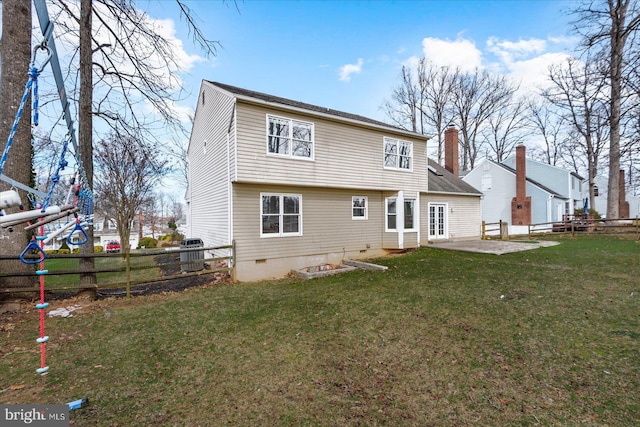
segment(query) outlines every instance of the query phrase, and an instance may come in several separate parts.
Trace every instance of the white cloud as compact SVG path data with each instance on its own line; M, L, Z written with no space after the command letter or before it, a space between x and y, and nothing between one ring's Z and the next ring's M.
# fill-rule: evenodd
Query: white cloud
M476 46L474 42L460 37L454 41L438 39L436 38L428 37L423 39L422 43L424 56L437 65L446 66L458 67L463 71L471 71L482 66L482 53Z
M362 58L358 58L357 64L347 64L343 65L340 69L340 75L339 80L349 82L352 74L360 74L362 70L362 66L364 62Z
M182 71L188 71L192 69L195 64L204 61L204 58L195 54L188 54L184 49L183 41L176 37L175 21L171 19L155 19L148 17L157 34L165 38L172 47L172 51L175 56L177 65L179 63Z
M494 37L490 37L487 41L487 46L489 51L497 55L506 64L513 62L516 58L525 58L533 54L539 54L545 51L547 46L546 40L538 39L518 40L520 41L515 42L507 40L500 40Z
M550 65L565 62L571 55L557 50L572 46L573 39L569 37L550 37L546 39L535 38L514 40L500 39L496 37L488 38L485 46L482 50L471 40L458 36L457 40L440 39L429 37L422 39L422 52L425 58L437 65L444 66L459 67L462 72L471 72L476 68L481 68L493 73L507 76L520 85L521 93L526 94L535 93L549 84L548 77L548 70ZM420 57L412 56L402 61L402 65L412 70L416 70Z
M579 38L575 36L550 36L549 38L548 36L548 41L555 44L561 44L570 46L574 46L579 42Z
M571 55L561 52L547 53L528 59L520 61L514 61L506 66L507 73L514 81L519 82L521 91L528 93L533 93L538 92L540 88L547 87L550 82L548 78L549 68L552 64L559 64L565 62Z

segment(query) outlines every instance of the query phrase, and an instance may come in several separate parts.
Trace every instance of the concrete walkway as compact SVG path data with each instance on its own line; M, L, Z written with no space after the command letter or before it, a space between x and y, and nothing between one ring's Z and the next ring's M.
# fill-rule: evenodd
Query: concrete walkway
M517 252L558 245L560 242L546 241L511 241L489 240L471 240L469 241L453 241L431 242L427 247L442 249L473 252L484 253L499 255L507 253Z

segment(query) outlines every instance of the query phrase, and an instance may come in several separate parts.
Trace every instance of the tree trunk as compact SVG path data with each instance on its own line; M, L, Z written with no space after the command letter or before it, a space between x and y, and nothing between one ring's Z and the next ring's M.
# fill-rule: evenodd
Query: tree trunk
M92 92L93 88L91 35L92 23L92 0L81 0L80 37L80 86L78 124L79 146L81 157L87 180L86 184L93 192L93 164L92 125ZM92 254L94 242L93 226L87 228L88 242L80 247L80 254ZM95 273L85 273L80 275L80 285L91 289L97 282ZM94 270L94 258L80 258L80 270Z
M31 57L31 1L17 0L4 0L2 6L2 36L1 57L2 61L0 94L2 94L0 109L1 124L0 129L0 148L4 149L25 89ZM25 108L4 167L3 174L23 184L30 186L32 180L31 117L31 107L29 101ZM0 254L19 255L29 243L29 236L22 229L24 225L17 225L12 232L0 227ZM35 285L35 277L0 278L0 288L27 287ZM34 271L32 266L23 264L18 261L0 261L0 272ZM26 210L30 208L26 192L19 190L20 198ZM6 183L0 181L0 191L10 189Z
M620 130L622 62L623 52L626 40L624 33L626 13L628 2L617 0L609 0L609 12L611 21L610 40L610 74L611 82L610 95L610 131L609 164L608 194L607 205L607 218L619 218L619 197L620 193L619 184L620 158Z

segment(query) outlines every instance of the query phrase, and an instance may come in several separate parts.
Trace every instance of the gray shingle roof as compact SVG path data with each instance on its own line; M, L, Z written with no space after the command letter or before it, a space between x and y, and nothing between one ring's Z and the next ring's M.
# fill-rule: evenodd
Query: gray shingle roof
M428 137L408 130L379 121L362 116L328 108L267 94L221 83L207 80L207 82L233 94L239 96L251 98L262 101L305 110L360 122L381 127L385 127L394 130L400 131L404 133L411 133L418 137L428 139Z
M469 184L447 170L432 159L428 159L428 166L438 172L434 173L432 169L427 172L429 174L428 181L428 192L432 192L457 194L468 194L481 196L482 193Z

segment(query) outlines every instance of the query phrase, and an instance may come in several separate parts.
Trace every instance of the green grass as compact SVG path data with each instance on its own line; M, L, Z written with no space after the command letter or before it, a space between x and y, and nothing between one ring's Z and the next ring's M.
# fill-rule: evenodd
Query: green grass
M3 318L0 331L0 403L63 403L87 396L91 405L70 415L75 425L84 426L336 425L414 425L418 426L505 425L636 425L640 417L640 271L640 242L605 236L566 238L561 245L499 256L426 248L405 255L375 260L390 267L387 272L356 272L303 282L294 279L193 289L179 294L88 303L71 318L47 319L49 373L44 377L34 373L39 364L37 311Z
M143 257L131 257L130 260L131 267L150 267L149 269L135 270L131 270L131 281L135 281L159 277L159 269L155 267L155 263L152 256L145 256ZM57 288L68 286L77 286L79 283L79 274L61 275L53 275L51 274L46 277L46 285L47 289L55 290ZM51 272L63 270L79 270L79 259L46 258L45 263L45 268ZM106 272L97 274L97 281L99 286L107 286L111 284L122 283L126 281L126 274L123 272ZM95 269L125 268L126 264L124 258L117 256L111 257L95 258Z

